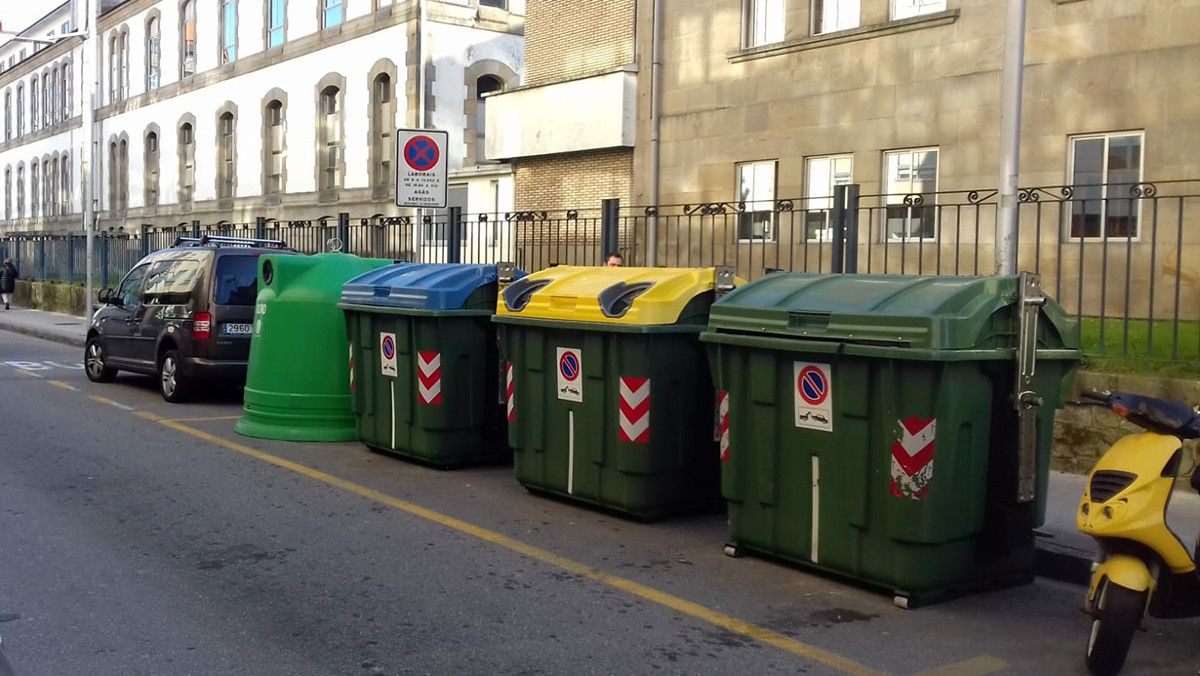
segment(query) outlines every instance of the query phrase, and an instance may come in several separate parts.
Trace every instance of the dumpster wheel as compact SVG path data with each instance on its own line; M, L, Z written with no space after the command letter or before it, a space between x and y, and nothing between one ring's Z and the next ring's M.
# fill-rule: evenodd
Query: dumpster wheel
M731 558L742 558L745 554L745 550L735 543L726 543L724 546L724 554Z

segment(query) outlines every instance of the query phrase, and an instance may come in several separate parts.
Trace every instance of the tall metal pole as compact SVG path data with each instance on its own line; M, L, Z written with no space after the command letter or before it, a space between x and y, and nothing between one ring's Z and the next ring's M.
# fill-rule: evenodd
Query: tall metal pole
M1015 275L1017 271L1018 225L1018 185L1021 120L1026 0L1007 0L1000 124L1000 163L998 189L999 197L995 237L995 275Z
M97 64L96 55L100 41L98 37L98 20L99 0L74 0L74 18L77 30L84 33L80 73L81 81L80 100L82 123L82 147L77 155L80 159L80 190L82 222L86 240L86 252L85 315L90 319L93 313L94 291L94 264L95 206L93 198L93 182L92 173L95 156L96 91Z
M664 4L663 0L654 0L652 4L650 120L651 135L650 142L650 202L654 210L647 220L647 256L645 266L654 267L657 263L658 231L658 211L660 196L660 127L661 71L662 59L661 54Z

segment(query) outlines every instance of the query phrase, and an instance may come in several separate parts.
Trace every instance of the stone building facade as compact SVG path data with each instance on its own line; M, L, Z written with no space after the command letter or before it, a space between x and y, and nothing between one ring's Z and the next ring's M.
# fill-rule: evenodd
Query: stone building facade
M523 54L524 0L127 0L106 5L99 21L100 41L95 197L100 228L131 230L143 224L165 225L196 220L203 224L251 222L259 216L285 221L318 219L349 211L355 218L410 213L394 206L395 128L418 127L449 131L450 202L469 211L503 211L513 208L512 168L483 158L486 96L519 85ZM0 147L0 170L5 172L6 211L1 231L78 230L82 40L73 37L35 52L13 42L0 49L0 95L6 99L6 134ZM73 23L69 2L25 32L33 36ZM24 90L50 77L46 96L31 100ZM38 181L31 176L34 159L38 164Z

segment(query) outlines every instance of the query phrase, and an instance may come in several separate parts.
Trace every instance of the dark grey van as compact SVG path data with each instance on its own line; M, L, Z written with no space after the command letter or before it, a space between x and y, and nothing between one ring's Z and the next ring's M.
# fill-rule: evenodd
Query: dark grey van
M103 305L95 312L88 330L84 364L87 377L94 382L111 382L119 370L158 376L160 393L167 402L184 402L201 382L244 384L257 294L258 258L264 254L295 254L280 241L207 236L198 238L180 238L172 247L152 253L138 262L115 289L102 289L98 299Z

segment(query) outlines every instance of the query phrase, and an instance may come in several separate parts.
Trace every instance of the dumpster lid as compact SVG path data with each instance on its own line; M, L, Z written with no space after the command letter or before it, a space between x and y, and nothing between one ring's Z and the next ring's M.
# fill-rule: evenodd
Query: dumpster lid
M692 311L686 312L694 299L714 290L715 272L713 268L663 268L559 266L540 271L508 286L498 299L496 315L500 316L631 325L667 325L692 321L703 322L707 312L707 303L702 307L692 305Z
M342 304L379 307L432 310L449 310L464 309L477 289L498 282L497 265L398 263L355 277L343 286L341 300ZM515 275L520 278L524 273L518 270ZM489 297L486 309L491 309Z
M1001 277L775 274L731 291L712 307L709 327L712 332L786 336L796 338L935 350L1014 348L1018 341L1018 277ZM1079 349L1078 325L1051 299L1041 309L1043 321L1039 322L1039 348Z

